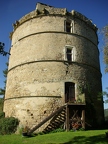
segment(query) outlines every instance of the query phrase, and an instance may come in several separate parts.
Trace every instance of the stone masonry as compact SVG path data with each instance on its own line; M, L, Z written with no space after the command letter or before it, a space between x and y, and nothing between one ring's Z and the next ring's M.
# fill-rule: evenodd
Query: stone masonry
M86 108L86 119L93 121L97 121L98 125L102 122L104 118L103 111L103 100L98 98L98 94L102 91L101 80L101 76L99 60L98 40L97 33L97 27L87 18L83 15L73 10L69 12L65 9L55 8L41 3L37 3L36 9L28 14L24 16L13 24L13 32L9 35L12 40L12 45L11 45L8 71L4 107L5 116L12 116L17 117L20 121L20 125L31 127L40 122L44 118L50 114L65 103L65 82L71 82L75 84L75 97L76 101L80 98L81 101L85 103L91 105ZM66 48L69 48L72 53L73 58L70 62L66 57ZM70 24L70 32L66 30L66 22ZM47 124L46 124L41 127L40 131L44 129ZM94 106L91 112L88 107L91 107Z

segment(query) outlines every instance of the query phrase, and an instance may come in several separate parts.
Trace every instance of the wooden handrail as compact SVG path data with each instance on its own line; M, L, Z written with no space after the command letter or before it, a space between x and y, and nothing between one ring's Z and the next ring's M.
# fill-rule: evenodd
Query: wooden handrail
M32 133L41 126L45 123L55 115L59 113L67 104L66 102L65 104L58 109L54 112L49 115L49 116L44 119L42 120L44 121L42 121L37 125L33 127L33 128L28 131L28 135L30 135Z

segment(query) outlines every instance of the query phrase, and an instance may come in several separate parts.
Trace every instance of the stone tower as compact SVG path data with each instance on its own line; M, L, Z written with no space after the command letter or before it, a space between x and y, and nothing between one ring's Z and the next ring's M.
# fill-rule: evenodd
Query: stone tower
M4 104L4 108L5 116L12 116L17 117L20 121L20 125L27 125L31 127L42 120L47 117L54 111L58 108L66 103L70 103L72 105L85 104L85 120L93 126L94 123L101 124L104 119L103 110L103 103L102 98L100 99L98 98L99 94L102 90L101 83L101 76L99 60L98 40L97 33L97 27L90 20L80 13L73 10L69 12L64 8L55 8L41 3L37 3L36 9L28 14L24 16L13 24L14 29L12 33L10 33L10 38L12 39L12 43L10 51L11 54L9 60L9 64ZM42 126L40 130L43 130L47 124L47 123ZM69 110L72 111L72 106Z

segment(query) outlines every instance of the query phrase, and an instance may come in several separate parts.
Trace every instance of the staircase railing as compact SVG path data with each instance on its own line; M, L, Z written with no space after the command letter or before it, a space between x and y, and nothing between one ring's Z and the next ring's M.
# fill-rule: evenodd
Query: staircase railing
M55 115L57 115L65 106L66 108L67 103L66 103L58 109L52 113L47 117L44 119L42 120L44 121L42 121L37 125L32 128L28 131L28 135L30 135L36 130L49 120Z

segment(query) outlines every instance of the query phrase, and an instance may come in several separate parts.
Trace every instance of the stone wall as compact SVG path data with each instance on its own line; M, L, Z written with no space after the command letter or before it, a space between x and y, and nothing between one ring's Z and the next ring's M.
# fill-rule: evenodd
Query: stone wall
M44 32L46 33L41 33L29 36L19 41L11 47L11 54L14 56L10 57L10 62L9 69L13 68L15 66L28 62L44 60L63 60L64 62L65 50L65 46L68 45L75 47L75 62L78 62L85 63L88 65L95 67L100 71L99 60L99 52L96 46L91 42L85 38L77 35L72 34L70 35L69 33L69 35L65 33L64 34L60 33L52 32L54 33L48 32L49 33Z
M97 98L98 92L101 92L101 76L99 60L99 53L97 45L98 41L96 32L97 28L85 17L79 13L73 11L69 13L64 9L56 9L52 7L44 6L47 12L41 13L44 9L38 5L36 11L29 14L25 16L19 20L18 25L14 30L12 36L12 44L10 52L11 54L9 59L8 78L7 76L6 92L5 96L4 109L6 116L14 116L19 118L22 125L29 125L31 128L34 124L38 123L55 110L64 104L65 94L65 82L75 82L75 96L77 100L81 95L79 96L80 92L78 88L80 86L85 87L85 86L89 85L90 93L95 105L98 100ZM65 59L66 51L65 46L70 46L74 48L74 61L69 62ZM64 31L64 27L65 20L69 20L73 21L73 33L68 33ZM86 92L85 100L91 99ZM100 108L102 115L103 114L102 105ZM39 130L41 130L48 124L46 124ZM34 16L33 16L35 12L39 12ZM98 110L97 105L94 109ZM102 119L103 115L99 117ZM88 88L86 87L87 91L88 93ZM99 102L102 104L102 101Z

